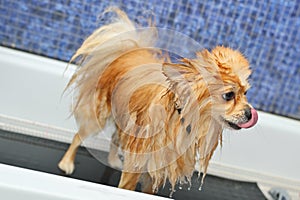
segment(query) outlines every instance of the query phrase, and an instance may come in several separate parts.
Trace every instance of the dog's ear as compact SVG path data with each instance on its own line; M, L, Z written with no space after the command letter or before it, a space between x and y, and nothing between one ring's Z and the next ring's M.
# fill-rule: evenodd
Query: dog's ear
M182 83L191 81L190 79L196 74L192 71L194 71L190 66L185 64L186 63L180 64L164 63L162 67L163 74L167 77L170 82L177 83Z
M172 81L177 82L181 81L183 79L182 75L182 71L181 66L180 68L178 64L164 63L162 67L163 74L168 78L168 80Z
M193 69L188 64L187 66L184 62L183 64L178 64L164 63L162 67L163 74L166 76L170 84L170 86L169 90L170 90L175 93L174 104L176 109L181 113L181 110L185 108L186 103L187 103L191 93L191 85L194 81L195 83L195 78L196 74L195 74Z

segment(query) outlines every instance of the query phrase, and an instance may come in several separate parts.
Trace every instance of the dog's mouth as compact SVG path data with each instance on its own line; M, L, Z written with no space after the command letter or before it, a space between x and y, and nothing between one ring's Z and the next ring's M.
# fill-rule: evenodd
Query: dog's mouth
M242 128L240 127L236 124L226 120L225 121L229 126L230 127L236 130L238 130Z
M224 119L225 123L230 127L233 129L238 130L242 128L248 128L252 127L257 123L258 119L258 115L256 110L252 108L251 109L251 117L248 121L244 122L241 122L235 123L231 121Z

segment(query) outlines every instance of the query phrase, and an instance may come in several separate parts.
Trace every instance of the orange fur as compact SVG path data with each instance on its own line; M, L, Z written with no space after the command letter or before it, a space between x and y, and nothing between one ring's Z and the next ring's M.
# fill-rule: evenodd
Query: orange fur
M117 127L117 131L113 137L113 144L117 145L111 151L109 158L110 162L114 162L117 148L121 148L124 155L123 171L119 187L134 190L139 181L143 183L145 192L153 193L168 180L174 188L177 182L189 182L195 167L196 162L199 161L201 166L199 170L206 174L208 163L222 136L223 127L230 127L230 122L236 124L245 122L245 108L251 107L248 103L244 94L250 86L247 80L250 73L248 62L241 53L225 47L219 46L211 51L205 50L198 52L195 59L183 59L179 64L170 63L170 58L161 51L151 47L156 36L156 30L153 26L146 31L139 31L122 11L114 9L118 16L115 22L96 30L83 44L74 56L73 60L81 56L81 67L73 76L68 86L75 85L78 92L76 104L73 111L80 128L75 138L82 137L82 139L102 129L108 119L113 119ZM74 157L77 148L80 144L76 138L59 164L60 168L67 173L71 173L74 169ZM234 99L226 102L222 97L223 93L234 91Z

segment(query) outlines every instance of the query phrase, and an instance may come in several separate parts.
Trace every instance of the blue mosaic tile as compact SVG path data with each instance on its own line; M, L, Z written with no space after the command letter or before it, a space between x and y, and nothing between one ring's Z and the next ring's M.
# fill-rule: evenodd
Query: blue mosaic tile
M42 1L38 0L1 0L0 5L0 12L2 23L0 23L0 44L6 46L24 50L62 60L68 61L83 41L93 30L102 25L109 16L101 15L105 8L112 5L117 6L127 12L131 19L145 26L149 17L154 15L157 26L173 29L188 35L200 43L203 48L212 48L217 45L223 44L241 50L249 59L254 72L251 77L252 88L248 94L249 101L257 108L266 111L296 118L300 118L300 19L300 6L298 1L275 0L265 1L232 1L220 0L210 1L182 0L178 1L158 0L141 1L135 0L114 0L105 2L100 0L81 1L49 0Z

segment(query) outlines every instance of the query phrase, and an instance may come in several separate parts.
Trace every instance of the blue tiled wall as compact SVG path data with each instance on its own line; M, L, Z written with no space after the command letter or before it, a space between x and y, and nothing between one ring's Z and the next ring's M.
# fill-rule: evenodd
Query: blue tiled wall
M229 45L244 52L249 59L254 72L251 78L253 87L248 94L249 101L258 109L300 119L300 0L271 0L263 1L241 0L181 0L177 1L161 0L150 0L146 1L132 0L121 0L109 1L91 0L87 1L75 0L0 0L0 39L1 45L20 49L58 59L68 61L72 55L86 37L103 22L98 17L108 5L118 6L127 12L132 19L140 20L137 16L142 16L148 13L154 13L156 17L156 24L160 27L168 27L186 34L193 38L207 48L211 48L219 44Z

